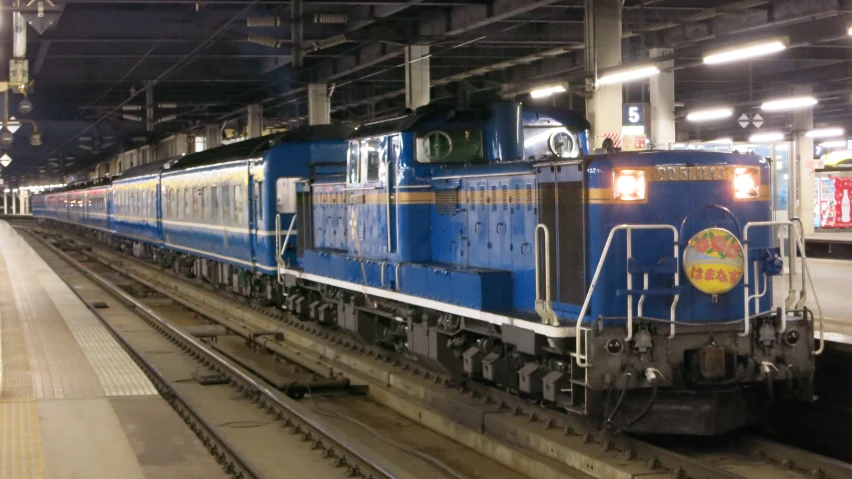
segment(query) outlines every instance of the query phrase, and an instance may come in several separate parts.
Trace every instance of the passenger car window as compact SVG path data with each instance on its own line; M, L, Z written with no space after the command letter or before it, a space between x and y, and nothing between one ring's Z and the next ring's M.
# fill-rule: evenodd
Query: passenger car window
M221 188L222 191L221 194L223 205L222 212L223 210L223 223L227 223L230 222L231 215L231 211L229 191L229 186L224 184Z
M201 187L199 197L201 213L201 218L205 219L209 219L210 215L209 206L207 200L207 187Z
M183 191L183 217L188 219L190 210L190 196L191 192L189 188L185 188Z
M348 184L356 184L360 182L359 144L356 140L349 143L349 147L347 171Z
M211 217L214 223L218 221L219 213L219 205L218 186L212 186L210 191L211 195L210 208L211 206Z
M485 163L482 134L480 130L471 128L452 128L441 130L434 130L418 133L417 138L417 162L422 163Z
M242 215L243 201L241 191L241 185L234 185L234 217L235 223L240 224L242 223Z

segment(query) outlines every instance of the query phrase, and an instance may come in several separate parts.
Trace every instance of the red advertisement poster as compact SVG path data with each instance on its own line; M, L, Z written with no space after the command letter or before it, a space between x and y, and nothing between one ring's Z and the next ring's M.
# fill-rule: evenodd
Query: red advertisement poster
M848 228L852 227L852 206L849 205L852 200L852 178L834 178L834 182L835 190L834 194L835 198L835 227L840 228Z

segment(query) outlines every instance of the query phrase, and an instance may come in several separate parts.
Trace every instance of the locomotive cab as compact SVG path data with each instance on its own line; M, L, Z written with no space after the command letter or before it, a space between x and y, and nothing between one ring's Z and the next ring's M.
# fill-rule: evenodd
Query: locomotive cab
M555 217L566 207L586 226L585 245L578 245L574 236L563 238L561 225L542 223L557 230L555 252L560 257L580 248L588 254L585 271L571 271L580 292L563 288L566 271L550 272L558 278L559 292L553 307L569 313L578 304L573 353L575 365L585 378L585 406L634 431L697 434L717 434L759 420L768 397L781 396L810 400L813 394L814 353L812 314L804 307L805 287L790 280L785 298L773 307L773 278L784 273L783 257L789 256L788 268L793 274L804 260L800 233L795 221L772 221L769 197L770 163L758 156L700 152L661 152L652 151L590 157L574 178L562 182L557 173L552 180L558 190L574 181L584 184L586 200L579 208L557 200ZM590 399L610 390L636 389L632 400L619 410L606 410L603 401ZM774 245L772 239L783 236L788 239Z

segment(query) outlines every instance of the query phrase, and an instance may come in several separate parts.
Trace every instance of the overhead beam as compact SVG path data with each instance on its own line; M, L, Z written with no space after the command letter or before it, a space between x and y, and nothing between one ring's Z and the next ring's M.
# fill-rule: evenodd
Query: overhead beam
M316 66L313 79L317 82L329 82L360 71L371 66L399 57L403 56L404 50L402 47L390 46L384 43L375 42L362 45L357 50L354 55L350 55L324 62Z
M659 35L648 35L648 40L660 47L682 48L723 37L734 37L738 35L751 35L762 30L774 30L800 23L806 23L839 15L844 9L843 0L810 0L806 2L799 0L744 0L722 7L712 8L668 23Z
M487 4L480 4L455 6L444 11L425 16L421 21L418 28L418 34L425 37L432 36L455 36L484 27L493 23L511 18L558 2L560 0L496 0Z
M425 0L411 0L400 2L395 5L369 5L368 2L364 2L347 13L351 18L345 27L345 32L351 32L363 28L372 24L378 20L383 19L400 12L411 6L421 4Z

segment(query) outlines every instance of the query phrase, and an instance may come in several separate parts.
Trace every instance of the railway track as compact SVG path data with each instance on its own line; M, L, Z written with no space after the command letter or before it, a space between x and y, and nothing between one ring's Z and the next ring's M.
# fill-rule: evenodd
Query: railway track
M195 315L175 313L176 306L151 307L150 303L165 305L170 302L142 285L125 282L120 285L108 278L116 275L98 271L97 265L75 259L81 251L69 248L66 252L43 241L42 245L125 305L150 326L169 340L171 348L145 340L141 346L128 339L122 330L130 330L132 335L147 335L136 325L127 324L116 326L108 319L103 319L121 342L150 374L156 374L157 369L197 370L191 379L176 380L159 374L160 391L230 474L238 478L289 477L317 477L297 468L293 470L278 466L267 456L286 453L293 442L328 468L319 477L347 477L412 479L422 477L469 479L500 477L519 479L523 477L497 465L491 465L471 451L457 451L457 445L417 425L413 427L357 394L364 390L337 372L294 356L294 360L260 355L224 332L224 328L204 326L208 321ZM231 392L224 395L241 398L233 404L197 410L193 406L193 398L184 398L177 383L182 381L215 384L225 383ZM266 451L245 450L246 444L256 444L260 441L229 441L219 431L223 421L227 427L236 422L246 423L235 427L255 428L280 424L282 428L264 428ZM453 449L450 459L479 465L474 473L448 465L430 454L415 450L401 441L407 436L415 436L410 443L442 453L449 447ZM92 309L103 318L104 311L89 287L70 279L68 272L62 276ZM222 410L247 406L256 413L244 421L222 420ZM296 373L291 381L280 382L282 372ZM194 363L192 369L180 364L182 356ZM384 431L377 421L400 430ZM57 260L46 259L55 269ZM159 367L150 357L161 358ZM166 315L156 309L169 310ZM241 418L246 411L234 415ZM217 420L204 419L210 415Z
M766 477L839 479L852 477L852 466L757 436L726 437L722 442L682 440L676 444L656 443L637 438L601 431L599 425L540 406L486 385L455 380L379 348L358 343L349 336L302 321L285 312L259 306L241 297L213 289L198 282L168 274L149 264L90 245L82 245L92 257L215 322L261 347L287 358L296 358L368 384L370 397L389 408L522 474L532 477L563 477L634 478L639 476L708 479L762 478ZM275 331L280 336L254 335L256 331ZM573 471L565 475L565 465Z

